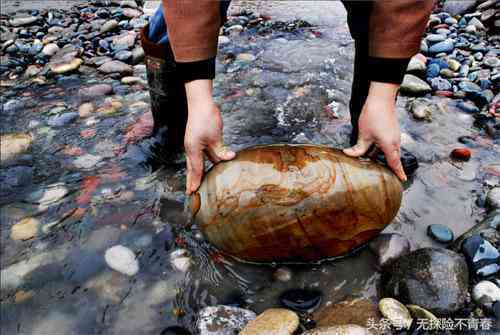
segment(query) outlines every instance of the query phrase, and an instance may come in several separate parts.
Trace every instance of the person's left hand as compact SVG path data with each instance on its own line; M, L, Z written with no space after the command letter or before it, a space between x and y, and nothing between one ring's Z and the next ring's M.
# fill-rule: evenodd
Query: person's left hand
M353 147L343 150L348 156L359 157L363 155L374 145L384 152L387 163L402 182L407 180L400 158L400 132L395 105L395 100L399 86L394 84L386 83L372 82L370 86L369 93L358 122L359 132L357 143Z

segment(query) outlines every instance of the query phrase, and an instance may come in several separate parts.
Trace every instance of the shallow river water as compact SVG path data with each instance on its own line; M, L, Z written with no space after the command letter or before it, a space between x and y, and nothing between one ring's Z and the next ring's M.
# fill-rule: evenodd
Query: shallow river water
M380 283L375 258L367 248L343 259L314 264L288 265L294 278L286 283L272 280L277 264L261 265L244 264L219 253L201 238L196 228L186 228L184 210L184 163L152 172L146 161L147 141L139 140L150 125L148 90L121 85L110 79L91 74L60 77L52 84L41 87L26 85L20 89L7 88L6 99L28 97L26 108L1 114L1 133L28 132L34 137L28 165L32 170L32 181L23 185L11 185L0 191L1 217L2 334L158 334L169 325L194 326L196 313L201 307L217 304L236 304L258 312L279 305L278 296L289 288L314 288L323 291L323 304L337 302L349 297L376 298ZM313 25L291 32L277 30L265 35L245 33L230 37L231 42L220 47L215 94L223 113L226 143L235 150L258 144L285 142L324 144L339 148L347 146L350 130L348 105L352 75L353 43L347 30L345 12L340 2L268 1L263 4L254 2L233 4L232 11L242 7L270 15L273 20L304 19ZM473 226L483 215L483 209L475 205L485 180L498 181L500 174L500 147L474 127L471 115L460 112L449 98L432 97L435 109L430 122L415 121L407 110L411 98L401 97L397 101L404 147L418 157L420 167L406 185L401 210L386 232L397 232L408 237L413 249L435 244L426 234L427 225L435 223L446 224L458 236ZM46 120L57 106L74 112L82 102L76 93L81 86L110 81L123 104L122 111L108 116L83 120L61 128L47 127ZM104 261L104 250L117 244L127 246L135 252L140 265L139 274L129 278L110 269ZM40 220L38 236L25 242L10 239L10 226L27 216ZM471 160L463 163L452 161L448 154L460 144L456 138L467 135L477 139ZM169 253L178 248L187 248L194 263L186 274L174 271L169 262ZM243 59L226 62L228 54L252 54L254 60ZM44 196L55 196L55 202L40 203ZM136 69L136 75L145 77L143 69Z

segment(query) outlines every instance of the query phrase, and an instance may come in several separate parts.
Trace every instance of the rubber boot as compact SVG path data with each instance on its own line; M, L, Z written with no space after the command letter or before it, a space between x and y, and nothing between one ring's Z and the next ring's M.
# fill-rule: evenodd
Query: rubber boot
M148 38L148 32L149 26L145 26L141 31L141 43L145 53L145 61L150 94L151 107L154 123L153 136L157 138L161 148L160 152L155 152L156 155L160 154L164 156L169 156L177 154L183 150L184 135L187 121L187 104L185 88L183 83L178 74L174 57L169 44L167 46L151 42Z

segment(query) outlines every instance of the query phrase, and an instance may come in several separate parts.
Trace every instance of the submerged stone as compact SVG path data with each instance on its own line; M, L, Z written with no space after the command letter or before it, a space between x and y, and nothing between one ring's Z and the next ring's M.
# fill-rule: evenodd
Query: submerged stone
M260 314L253 320L252 319L238 335L256 335L269 334L292 335L297 329L299 325L299 318L296 313L289 310L283 309L274 308L266 310Z
M130 249L125 247L121 245L116 245L106 250L104 257L107 264L110 268L121 273L125 274L129 276L133 276L138 273L139 269L139 264L134 253Z
M305 289L294 289L283 292L279 298L280 302L283 306L295 311L302 312L306 312L310 313L314 310L320 305L322 298L322 294L319 290Z
M36 236L40 223L37 219L32 217L28 217L13 225L11 229L11 238L14 240L27 240L32 238Z
M435 240L442 243L449 243L453 241L454 237L454 235L450 228L444 225L440 224L432 224L428 226L427 230L427 234Z
M197 329L200 335L231 335L238 334L245 326L248 322L256 318L256 314L252 311L246 309L235 307L220 305L216 306L211 306L203 308L198 315Z

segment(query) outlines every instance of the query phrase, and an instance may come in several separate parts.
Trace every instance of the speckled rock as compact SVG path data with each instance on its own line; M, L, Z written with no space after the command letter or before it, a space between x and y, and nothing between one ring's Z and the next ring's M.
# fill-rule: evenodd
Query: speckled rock
M249 322L246 326L238 335L252 335L273 334L292 335L298 327L299 321L297 314L289 310L274 308L273 309L269 309L257 316L257 318Z
M383 316L389 320L393 326L398 328L409 329L412 322L412 318L407 308L401 303L395 299L391 298L384 298L379 301L379 309Z
M469 276L466 261L461 255L449 250L437 248L423 248L412 252L400 258L384 269L381 280L386 296L393 297L406 304L412 304L420 306L439 316L452 314L464 307L466 300Z
M376 321L381 320L381 315L379 312L378 306L369 300L361 298L343 301L335 304L323 306L313 314L313 319L315 320L318 327L324 327L338 325L352 324L366 327L370 319Z
M200 335L233 335L239 333L245 326L248 322L256 318L256 314L252 311L236 307L220 305L216 306L211 306L203 308L198 315L197 329Z
M403 82L400 88L401 92L410 95L422 95L428 93L432 91L431 87L424 81L421 79L415 76L410 74L406 74L404 78Z

